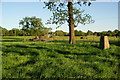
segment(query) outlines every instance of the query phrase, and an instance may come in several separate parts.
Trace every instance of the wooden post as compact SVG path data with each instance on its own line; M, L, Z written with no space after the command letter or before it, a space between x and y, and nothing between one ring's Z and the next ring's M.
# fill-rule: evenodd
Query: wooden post
M107 36L101 36L100 39L100 49L106 49L110 48L110 46L109 41Z

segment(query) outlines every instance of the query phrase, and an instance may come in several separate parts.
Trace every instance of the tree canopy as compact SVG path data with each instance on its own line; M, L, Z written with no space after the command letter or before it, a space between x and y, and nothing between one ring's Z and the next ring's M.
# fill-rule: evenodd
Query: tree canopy
M22 26L22 30L24 30L27 34L27 35L33 34L37 36L40 36L40 32L42 32L43 31L45 27L44 27L41 19L40 18L36 18L35 16L33 17L26 17L21 20L20 20L19 24L21 28ZM28 33L29 33L30 34L28 34Z
M69 42L70 44L74 44L75 43L74 32L74 28L78 26L79 23L82 24L86 25L85 24L93 23L95 21L91 19L93 18L88 14L86 14L85 15L84 10L81 9L82 2L74 2L74 0L62 1L61 3L60 0L55 1L57 2L43 2L45 3L45 7L43 8L48 8L53 14L49 20L48 19L48 24L54 24L58 25L57 29L59 27L66 22L68 23L69 27ZM89 2L83 2L83 5L88 5L89 7L91 3ZM52 0L48 0L50 1Z
M57 24L58 26L59 27L66 22L70 21L69 20L68 7L68 2L66 1L61 1L60 3L60 0L55 1L57 2L43 2L45 3L45 7L43 8L48 8L53 14L49 20L48 20L47 24ZM74 21L75 27L77 27L79 23L80 24L85 24L83 25L91 23L95 22L94 21L93 19L92 21L92 16L90 16L90 15L85 13L85 10L81 9L82 4L86 6L88 5L89 6L92 4L89 2L74 2L73 0L73 7L72 11L73 9Z

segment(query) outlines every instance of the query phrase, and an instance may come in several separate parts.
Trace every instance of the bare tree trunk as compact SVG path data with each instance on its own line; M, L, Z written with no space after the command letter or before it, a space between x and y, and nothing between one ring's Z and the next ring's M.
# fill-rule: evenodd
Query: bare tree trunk
M74 25L73 12L73 7L72 0L69 1L71 2L68 2L68 8L69 20L68 19L69 27L69 43L71 44L75 44L74 29Z

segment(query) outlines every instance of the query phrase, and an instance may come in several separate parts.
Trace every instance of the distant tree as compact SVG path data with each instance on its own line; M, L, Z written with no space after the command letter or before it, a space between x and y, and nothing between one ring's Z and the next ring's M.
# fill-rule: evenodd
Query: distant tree
M107 36L107 34L108 36L107 31L102 31L101 34L101 36Z
M9 30L9 36L15 36L14 31L13 30Z
M8 36L9 32L6 28L2 28L0 25L0 31L1 29L0 34L2 36Z
M10 29L12 30L9 30L9 36L16 36L16 31L14 29Z
M0 36L2 36L2 27L0 25Z
M118 33L118 37L120 37L120 30Z
M79 31L77 30L73 31L75 32L75 36L79 36Z
M107 32L107 36L112 36L113 32L109 30Z
M94 22L91 18L92 17L88 14L84 14L84 10L80 10L82 9L80 8L82 3L80 2L74 2L74 0L68 0L68 2L66 1L60 2L60 0L55 1L57 2L52 2L53 1L51 0L48 1L52 1L50 2L45 2L45 8L47 7L53 14L53 15L50 19L49 21L48 19L48 23L50 23L59 25L58 27L65 23L66 22L68 22L69 28L69 42L70 44L74 44L75 43L74 32L74 28L77 27L78 24L80 23L85 25L86 24ZM89 2L83 2L84 5L86 5L90 6L92 4Z
M69 36L69 33L67 32L63 32L64 34L64 36Z
M119 30L115 29L113 32L114 36L117 36L115 37L119 36L118 33L119 35Z
M37 33L34 35L39 36L42 34L40 32L42 31L44 27L41 19L40 18L36 18L35 16L33 17L26 17L21 20L20 20L19 24L21 28L22 26L22 30L24 30L27 34L25 35L32 35L30 34Z
M52 28L44 28L43 33L43 35L48 34L51 32Z
M26 32L24 30L20 29L19 32L19 36L25 36L26 34Z
M120 31L116 29L112 32L117 33Z
M93 32L89 30L87 31L87 35L93 35Z
M63 31L62 30L58 30L54 32L55 36L64 36L65 35Z
M95 32L92 34L97 36L97 33L99 32Z
M97 32L97 36L101 36L101 32Z
M14 28L11 30L13 34L13 36L19 36L20 32L20 30L16 28Z
M85 36L85 33L80 30L79 33L80 36Z

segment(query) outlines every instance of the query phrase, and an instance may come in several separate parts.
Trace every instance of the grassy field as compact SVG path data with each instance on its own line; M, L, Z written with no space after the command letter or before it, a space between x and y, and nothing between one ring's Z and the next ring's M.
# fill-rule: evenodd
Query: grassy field
M5 78L118 78L119 74L119 70L118 66L119 64L120 54L118 50L120 49L120 47L118 43L118 39L114 37L109 37L111 48L109 49L103 50L99 49L99 37L90 37L87 39L81 39L78 37L76 37L77 43L78 44L71 45L73 44L68 44L68 37L54 37L54 40L56 41L46 42L31 42L27 40L34 37L31 36L27 37L11 36L7 36L5 37L4 37L0 40L2 45L2 77Z

